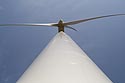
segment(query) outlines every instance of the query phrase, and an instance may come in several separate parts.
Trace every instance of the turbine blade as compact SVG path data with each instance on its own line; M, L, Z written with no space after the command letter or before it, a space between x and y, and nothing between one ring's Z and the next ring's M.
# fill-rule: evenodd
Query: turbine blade
M102 18L108 17L117 16L125 15L125 14L115 14L111 15L101 16L91 18L80 20L69 22L64 23L65 27L67 25L71 25L78 24L79 23L88 21L97 19Z
M52 25L56 23L44 24L32 23L23 23L21 24L0 24L0 26L54 26Z
M77 30L69 26L65 26L65 28L67 28L71 29L75 31L77 31Z

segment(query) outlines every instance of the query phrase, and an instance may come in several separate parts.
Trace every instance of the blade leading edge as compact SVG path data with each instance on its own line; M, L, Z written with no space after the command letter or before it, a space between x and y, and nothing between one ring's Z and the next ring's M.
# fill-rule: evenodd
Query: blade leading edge
M23 23L21 24L0 24L0 26L54 26L52 25L57 23L44 24L32 23Z
M75 31L78 31L76 29L71 27L72 26L65 26L65 28L67 28L71 29Z
M79 23L88 21L97 19L102 18L108 17L117 16L125 15L125 14L115 14L111 15L101 16L91 18L80 20L75 21L67 22L64 23L65 26L70 25L78 24Z

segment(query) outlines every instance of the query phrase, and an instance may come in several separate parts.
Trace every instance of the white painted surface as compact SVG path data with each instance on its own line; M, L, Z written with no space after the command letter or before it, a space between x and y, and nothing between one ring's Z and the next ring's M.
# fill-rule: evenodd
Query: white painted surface
M35 60L31 65L25 72L22 76L17 82L18 83L112 83L100 69L96 66L82 50L76 44L69 36L62 32L60 32L55 36L49 44L44 50Z

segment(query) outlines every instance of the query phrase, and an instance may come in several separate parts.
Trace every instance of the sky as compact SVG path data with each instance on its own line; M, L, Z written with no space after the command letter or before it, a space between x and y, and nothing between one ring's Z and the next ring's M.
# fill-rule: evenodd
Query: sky
M91 0L56 0L5 0L1 0L0 3L0 24L7 23L49 23L58 22L61 18L65 21L69 21L88 18L97 16L113 14L121 13L125 13L125 0ZM125 83L125 71L124 73L125 67L125 16L116 16L118 17L113 17L109 18L101 19L96 20L71 26L78 30L77 32L67 29L65 31L86 53L99 67L114 83ZM37 56L46 46L49 42L57 33L57 28L49 27L14 27L10 26L12 27L0 27L0 83L15 83L32 62Z

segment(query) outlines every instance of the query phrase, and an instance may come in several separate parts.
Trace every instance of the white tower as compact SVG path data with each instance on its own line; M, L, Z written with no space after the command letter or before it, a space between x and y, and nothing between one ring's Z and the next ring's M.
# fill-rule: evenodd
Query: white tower
M30 66L24 73L21 77L17 82L18 83L113 83L112 81L108 79L108 78L96 65L81 49L70 37L63 32L60 32L53 38L49 44L44 50L35 60Z

